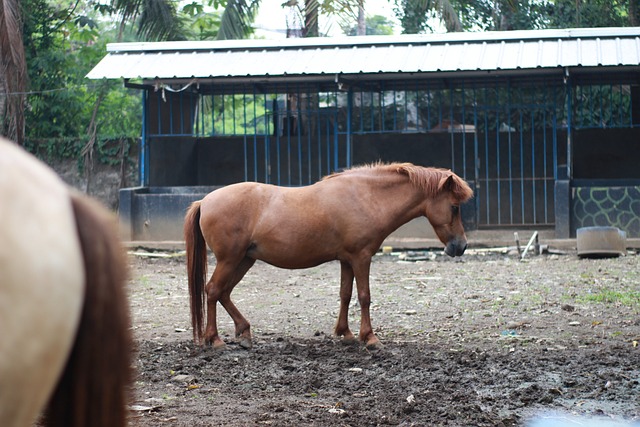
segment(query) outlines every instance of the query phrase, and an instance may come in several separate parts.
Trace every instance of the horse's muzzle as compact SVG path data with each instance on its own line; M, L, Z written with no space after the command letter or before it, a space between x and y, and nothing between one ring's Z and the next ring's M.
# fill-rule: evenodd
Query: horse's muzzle
M447 244L444 251L449 257L462 256L467 248L467 241L460 239L451 239Z

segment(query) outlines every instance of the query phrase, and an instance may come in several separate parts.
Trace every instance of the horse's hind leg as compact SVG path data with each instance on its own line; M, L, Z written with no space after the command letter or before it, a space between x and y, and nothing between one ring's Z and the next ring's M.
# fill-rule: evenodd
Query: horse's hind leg
M340 297L340 307L337 322L335 328L335 336L343 336L343 343L351 343L355 342L355 337L348 325L348 312L352 294L354 275L353 269L349 263L343 261L341 264L341 274Z
M252 342L250 328L250 324L237 308L231 300L230 295L234 288L247 272L255 263L255 259L245 257L238 266L231 281L220 297L220 302L232 319L233 319L235 326L236 337L240 338L239 343L241 346L248 349L252 347Z
M219 301L231 316L236 326L236 331L240 330L244 335L248 335L250 344L250 326L246 319L242 316L230 299L230 294L235 286L252 266L255 260L245 257L239 262L231 262L224 260L218 260L215 270L211 278L206 287L207 299L207 324L205 332L205 342L211 344L214 349L222 349L225 345L224 341L220 338L217 327L217 302Z

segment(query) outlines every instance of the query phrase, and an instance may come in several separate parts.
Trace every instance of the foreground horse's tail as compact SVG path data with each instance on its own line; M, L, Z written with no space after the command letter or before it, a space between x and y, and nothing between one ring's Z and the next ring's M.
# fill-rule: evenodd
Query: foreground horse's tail
M185 217L184 230L184 234L187 258L187 271L189 288L192 325L194 339L196 343L200 343L203 335L203 323L205 296L204 289L207 273L207 248L205 240L200 227L200 202L196 201L190 206Z
M126 425L127 414L132 376L131 357L132 344L129 311L125 287L127 275L127 261L110 216L92 201L73 194L72 201L80 243L84 258L85 276L85 297L76 338L66 367L50 401L45 418L46 425L72 427L88 426L113 427Z

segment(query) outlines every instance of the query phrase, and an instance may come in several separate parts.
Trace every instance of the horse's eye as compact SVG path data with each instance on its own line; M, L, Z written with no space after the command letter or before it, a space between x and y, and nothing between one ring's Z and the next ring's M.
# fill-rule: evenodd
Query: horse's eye
M455 205L452 205L451 208L452 215L457 216L459 212L459 206Z

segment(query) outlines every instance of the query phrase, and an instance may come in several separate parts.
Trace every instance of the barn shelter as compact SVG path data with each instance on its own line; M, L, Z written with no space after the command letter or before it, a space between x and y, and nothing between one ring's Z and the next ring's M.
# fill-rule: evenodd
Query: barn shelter
M215 188L241 181L257 181L289 186L310 185L328 173L355 165L378 161L409 161L420 165L450 168L474 187L476 197L463 208L468 228L482 230L545 230L560 238L574 237L577 227L609 224L625 230L630 238L640 236L640 28L600 28L449 34L197 42L126 43L108 44L106 57L87 75L92 79L124 79L125 86L140 89L143 97L143 131L140 147L140 187L120 190L120 216L126 238L133 240L181 240L182 218L187 205ZM430 231L422 221L417 227L409 224L395 234L402 237L428 238Z

